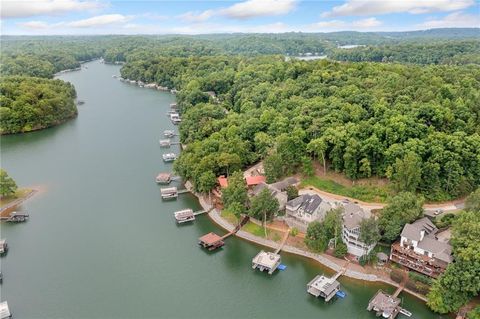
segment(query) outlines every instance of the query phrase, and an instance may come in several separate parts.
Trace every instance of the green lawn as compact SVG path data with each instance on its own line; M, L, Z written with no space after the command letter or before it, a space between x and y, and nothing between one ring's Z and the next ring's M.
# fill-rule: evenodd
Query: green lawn
M259 237L265 238L265 234L264 229L263 227L249 221L247 224L242 227L242 231L243 230L252 234ZM222 210L221 215L221 217L225 219L230 223L236 226L238 222L238 218L232 213L226 210ZM270 235L271 231L267 228L267 238L269 234Z
M324 191L356 199L367 202L378 202L383 203L387 201L389 197L393 195L392 191L386 186L358 185L347 187L329 179L324 179L317 176L313 176L302 180L301 185L303 187L312 186Z

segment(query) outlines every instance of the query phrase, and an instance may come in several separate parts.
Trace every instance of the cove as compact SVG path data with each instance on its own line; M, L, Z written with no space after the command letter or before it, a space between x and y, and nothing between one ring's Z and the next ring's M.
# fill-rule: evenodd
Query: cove
M332 273L311 260L282 253L282 262L288 266L287 270L271 276L251 270L251 260L261 247L234 237L227 239L226 246L218 252L208 253L198 247L197 238L210 231L224 234L205 215L199 216L193 224L177 226L173 218L174 211L186 208L199 209L198 200L190 194L180 195L176 201L162 201L154 179L158 172L171 170L172 164L164 164L160 155L168 150L159 148L158 141L165 129L176 129L165 114L175 99L173 95L120 82L111 76L119 73L120 66L108 65L94 61L86 64L89 68L62 74L57 78L74 83L80 100L84 100L77 118L57 127L35 132L1 137L2 165L20 186L40 185L43 191L25 202L21 209L30 212L30 220L23 224L1 224L2 237L8 240L10 251L1 261L4 278L1 288L1 299L7 301L16 318L375 318L375 314L365 311L368 301L379 287L393 293L393 287L342 278L340 282L347 296L327 304L306 294L306 285L317 273ZM403 306L414 314L412 318L443 318L430 312L424 303L402 292ZM169 150L179 153L178 145Z

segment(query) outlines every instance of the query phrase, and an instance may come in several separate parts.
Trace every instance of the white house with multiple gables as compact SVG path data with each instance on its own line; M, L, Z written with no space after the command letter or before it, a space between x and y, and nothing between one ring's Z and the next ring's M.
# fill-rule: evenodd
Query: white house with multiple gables
M426 216L410 224L406 224L402 230L400 242L392 244L390 259L413 270L435 278L444 272L449 263L453 262L452 253L452 248L449 243L441 240L437 237L438 229Z
M308 224L314 221L322 221L324 218L326 213L332 208L331 205L321 198L319 195L303 194L296 198L291 200L286 203L286 220L292 227L296 227L300 230L305 232L307 228Z
M357 259L364 255L369 254L375 246L375 244L368 246L360 240L360 224L363 219L368 217L364 210L359 206L355 204L351 203L344 204L344 212L342 217L343 221L342 228L342 240L347 246L348 253L357 257Z

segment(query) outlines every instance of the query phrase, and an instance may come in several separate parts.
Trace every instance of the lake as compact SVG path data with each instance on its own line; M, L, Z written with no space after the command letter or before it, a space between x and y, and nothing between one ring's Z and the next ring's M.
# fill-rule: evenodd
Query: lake
M198 247L197 238L210 231L224 233L204 215L190 225L176 226L172 212L185 208L199 209L196 197L181 194L176 201L163 202L154 179L159 172L171 170L172 164L164 164L160 155L170 150L161 149L158 142L164 129L175 129L166 115L175 97L170 94L123 83L111 76L119 74L120 66L108 65L96 61L85 64L89 69L61 74L58 78L73 83L84 105L79 105L79 117L57 127L36 132L1 137L2 165L20 186L33 186L42 190L20 208L30 213L30 220L22 224L1 224L1 237L7 239L11 250L0 260L4 279L1 288L1 300L7 300L16 318L375 318L375 314L365 311L368 301L380 287L392 292L393 288L380 284L369 284L344 278L340 280L347 297L327 304L306 294L306 284L317 274L330 271L307 259L283 254L283 262L288 268L271 276L251 270L251 260L261 247L236 238L228 238L223 249L213 253L206 252ZM431 313L422 302L406 294L401 294L404 307L414 313L413 318L442 318ZM178 146L171 149L178 153Z

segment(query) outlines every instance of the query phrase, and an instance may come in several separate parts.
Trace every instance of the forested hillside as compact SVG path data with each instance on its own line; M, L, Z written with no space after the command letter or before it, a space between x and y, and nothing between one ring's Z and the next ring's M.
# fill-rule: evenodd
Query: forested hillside
M184 178L191 179L198 189L202 189L202 176L219 175L264 159L267 167L280 176L294 171L301 166L304 156L326 158L335 171L342 172L352 179L373 176L386 176L398 185L399 190L419 191L431 200L450 199L469 192L480 184L480 108L479 103L480 67L431 66L421 67L396 64L313 62L296 61L284 62L283 57L244 58L235 57L163 58L131 60L121 71L123 77L157 83L182 90L177 98L184 112L184 120L181 126L181 140L190 145L174 166ZM204 91L214 91L220 96L221 104L214 103ZM405 172L404 167L413 168Z
M1 77L0 82L0 134L6 134L24 132L35 130L48 127L59 124L77 115L77 109L75 105L74 100L76 94L73 85L59 80L52 80L39 78L19 76L13 76L11 77Z
M395 62L421 64L470 64L468 63L480 64L480 41L475 41L445 41L430 43L407 43L376 46L359 47L351 49L335 49L331 51L329 57L334 60L360 62L364 61L379 62Z

